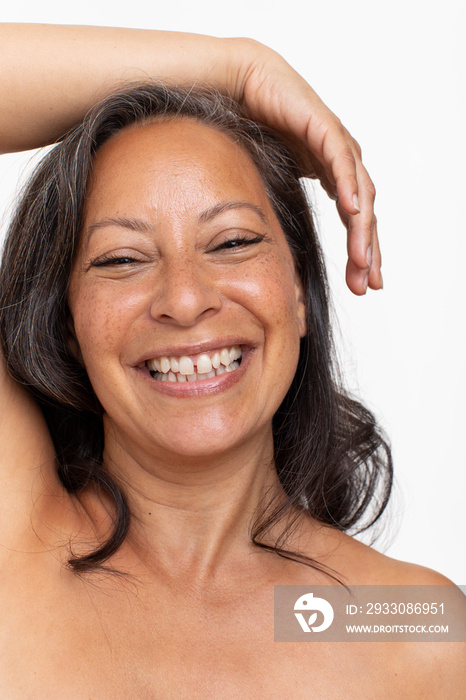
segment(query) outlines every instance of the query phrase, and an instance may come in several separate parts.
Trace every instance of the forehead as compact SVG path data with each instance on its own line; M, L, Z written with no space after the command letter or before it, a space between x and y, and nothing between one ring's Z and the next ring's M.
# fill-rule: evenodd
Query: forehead
M101 209L118 209L121 215L130 207L134 215L134 209L169 211L174 210L180 214L189 210L195 213L218 202L231 200L246 201L268 209L271 214L271 207L260 176L252 160L242 147L226 134L188 118L179 118L169 121L156 121L130 127L121 131L106 142L98 151L95 158L87 196L86 213L98 214Z

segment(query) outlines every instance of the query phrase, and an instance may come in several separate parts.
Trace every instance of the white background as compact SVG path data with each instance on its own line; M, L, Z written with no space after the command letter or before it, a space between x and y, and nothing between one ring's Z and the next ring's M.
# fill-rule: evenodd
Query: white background
M466 490L465 424L466 362L464 269L466 249L463 215L465 188L465 54L460 0L402 0L380 3L369 0L237 0L228 3L214 0L115 3L109 0L74 3L30 1L6 4L2 11L2 21L108 25L178 30L225 36L250 36L276 49L306 78L361 143L366 164L377 187L377 212L383 252L385 290L357 299L344 287L345 235L332 204L316 189L316 208L340 323L341 349L347 379L380 418L392 441L397 481L389 519L377 547L392 556L437 569L459 584L466 584L465 530L464 525ZM31 154L16 154L0 159L0 204L3 210L11 202L19 173Z

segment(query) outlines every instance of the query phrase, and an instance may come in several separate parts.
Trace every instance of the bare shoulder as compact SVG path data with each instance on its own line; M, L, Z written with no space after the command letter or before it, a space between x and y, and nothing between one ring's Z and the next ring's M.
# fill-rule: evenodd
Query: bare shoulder
M455 615L464 620L463 630L466 629L466 598L460 589L447 577L427 567L391 558L343 533L334 531L321 533L324 538L328 564L342 575L344 582L351 585L397 586L445 586L448 603L454 606ZM463 699L466 685L466 642L409 642L397 644L384 644L384 653L398 669L398 673L405 673L410 689L410 697L434 698L438 700Z
M438 572L424 566L395 559L386 555L346 534L332 528L322 527L320 531L320 550L323 556L319 559L343 576L343 580L351 585L454 585L452 581Z

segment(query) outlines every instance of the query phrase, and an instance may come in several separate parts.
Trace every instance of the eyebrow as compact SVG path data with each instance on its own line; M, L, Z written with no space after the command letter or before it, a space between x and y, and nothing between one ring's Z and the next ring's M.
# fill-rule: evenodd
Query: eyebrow
M86 232L86 238L89 239L94 230L111 226L115 226L147 234L153 229L153 225L143 219L123 217L110 217L88 225ZM239 209L248 209L257 214L263 223L267 224L268 220L266 215L260 207L252 203L239 201L232 201L230 202L221 202L206 210L199 215L198 220L201 223L207 223L219 215L227 211Z
M94 230L111 226L115 226L143 233L149 233L152 227L148 222L138 218L116 217L117 218L110 217L91 224L87 227L86 234L87 241Z
M220 203L205 211L199 216L199 221L202 223L210 221L217 216L227 211L232 210L246 208L256 213L264 223L268 223L268 220L263 210L258 206L248 202L238 201L233 201L231 202L226 202Z

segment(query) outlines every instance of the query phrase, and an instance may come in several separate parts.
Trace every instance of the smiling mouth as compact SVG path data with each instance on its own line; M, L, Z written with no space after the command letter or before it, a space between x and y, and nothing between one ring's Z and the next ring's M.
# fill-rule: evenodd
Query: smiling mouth
M240 346L224 347L211 353L204 353L194 356L169 357L165 356L145 361L152 377L157 381L166 382L197 382L215 377L225 373L233 372L240 367L242 356L242 350Z

